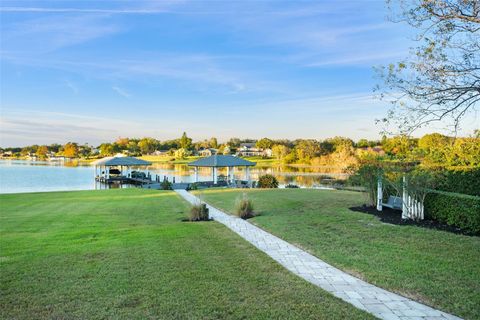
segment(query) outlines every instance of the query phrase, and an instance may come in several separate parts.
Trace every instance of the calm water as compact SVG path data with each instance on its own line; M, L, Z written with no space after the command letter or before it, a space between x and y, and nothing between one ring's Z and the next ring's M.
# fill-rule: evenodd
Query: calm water
M86 165L78 165L74 163L59 163L36 161L8 160L0 160L0 193L38 192L47 191L87 190L105 188L102 184L95 184L93 167ZM336 168L292 167L269 167L251 168L252 179L256 180L261 175L268 173L276 176L281 185L293 183L303 187L312 187L327 184L332 178L341 179L346 178L345 174L335 173ZM162 178L167 177L171 182L174 178L176 182L194 182L193 170L183 164L155 164L142 171L149 171L153 176L158 175ZM199 181L212 181L210 169L206 168L199 171ZM236 179L243 179L245 172L241 169L236 169L235 173ZM219 174L226 174L226 170L220 170Z

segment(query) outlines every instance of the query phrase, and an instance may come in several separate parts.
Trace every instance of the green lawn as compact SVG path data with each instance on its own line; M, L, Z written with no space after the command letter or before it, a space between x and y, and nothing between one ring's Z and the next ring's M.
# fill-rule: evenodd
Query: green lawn
M480 238L453 234L445 232L410 226L396 226L383 223L371 215L350 211L349 207L361 205L365 199L363 194L357 192L290 189L279 189L275 190L246 190L260 216L254 218L250 221L287 241L305 249L320 258L350 273L377 285L443 310L467 318L480 319ZM212 190L198 192L204 200L219 208L233 212L235 199L246 191L240 190Z
M371 317L288 272L268 257L223 226L215 222L190 223L181 221L189 207L174 192L134 189L117 190L0 195L0 249L1 273L0 318L5 319L144 319L148 318L163 319L241 319L295 319L346 318L367 319Z

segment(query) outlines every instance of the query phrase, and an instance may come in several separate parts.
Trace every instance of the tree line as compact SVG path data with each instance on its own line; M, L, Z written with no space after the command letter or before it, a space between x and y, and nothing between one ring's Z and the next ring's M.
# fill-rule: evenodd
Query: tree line
M109 156L119 153L124 153L134 156L150 155L161 150L162 154L177 158L183 158L200 150L210 148L215 149L218 154L234 154L243 143L253 144L255 148L262 150L270 149L273 158L284 164L293 164L345 166L354 165L360 160L366 158L377 158L387 160L417 161L430 166L480 166L480 131L477 130L473 136L467 137L452 137L435 133L427 134L420 138L413 138L402 135L391 137L384 136L381 140L372 140L362 139L355 141L346 137L335 137L322 140L308 139L300 139L292 140L263 138L258 140L233 138L220 144L216 137L195 142L185 133L178 139L161 141L150 137L140 138L119 138L113 142L103 143L96 147L85 144L81 145L77 143L71 142L65 144L35 145L19 148L4 148L1 152L10 151L18 156L35 155L40 158L45 158L49 155L59 155L71 158L89 158L103 156Z

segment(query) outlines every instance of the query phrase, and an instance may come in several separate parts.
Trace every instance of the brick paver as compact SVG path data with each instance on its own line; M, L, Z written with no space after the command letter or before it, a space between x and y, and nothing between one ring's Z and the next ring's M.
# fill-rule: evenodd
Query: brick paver
M253 225L249 222L227 214L213 207L208 205L211 218L223 224L275 260L290 271L360 309L364 310L381 319L395 320L432 319L461 319L457 317L437 310L404 297L377 287L350 275L328 264L320 259L273 235ZM176 192L189 202L193 204L200 203L198 198L184 190L176 190Z

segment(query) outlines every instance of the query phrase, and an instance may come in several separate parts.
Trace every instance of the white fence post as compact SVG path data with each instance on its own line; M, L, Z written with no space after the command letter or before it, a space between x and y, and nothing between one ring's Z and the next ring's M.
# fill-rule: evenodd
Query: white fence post
M378 178L377 189L377 211L382 211L383 193L382 182L382 178L380 177Z
M403 185L402 204L402 219L407 219L408 217L408 212L407 203L409 199L406 187L406 178L404 174L403 179Z

